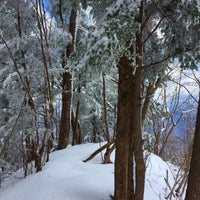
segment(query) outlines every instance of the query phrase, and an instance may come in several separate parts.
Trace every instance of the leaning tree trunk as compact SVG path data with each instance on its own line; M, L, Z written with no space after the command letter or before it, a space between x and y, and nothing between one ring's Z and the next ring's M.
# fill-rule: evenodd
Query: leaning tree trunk
M133 127L133 122L132 124L133 114L132 110L133 104L133 73L131 63L131 61L127 59L124 55L120 60L118 64L119 81L118 86L118 111L117 116L116 139L116 144L115 167L115 189L114 200L129 200L133 199L133 131L132 133Z
M196 122L195 133L194 138L192 155L190 169L189 174L187 191L186 192L186 196L185 200L199 200L200 198L200 169L199 171L200 165L200 161L199 157L200 153L200 94L199 96L198 109L197 113Z
M69 142L70 126L71 107L72 89L72 76L70 72L66 72L63 74L62 95L62 105L61 116L60 129L58 145L58 149L62 149L66 148ZM72 36L72 42L68 45L67 46L67 57L69 57L74 50L75 38L76 24L76 20L77 12L73 9L72 8L70 19L70 30L69 30Z
M106 93L106 85L105 78L104 74L102 74L103 84L103 89L102 93L103 99L103 104L104 116L105 130L105 134L108 144L110 141L110 136L108 124L107 109ZM108 146L104 155L104 159L103 164L107 164L112 163L111 159L110 158L112 152L115 148L115 145L111 146L113 147Z

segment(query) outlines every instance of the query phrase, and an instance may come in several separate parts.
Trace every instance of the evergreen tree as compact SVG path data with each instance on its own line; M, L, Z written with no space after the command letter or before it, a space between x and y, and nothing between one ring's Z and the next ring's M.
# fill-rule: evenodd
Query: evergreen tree
M198 34L197 24L193 23L191 18L187 16L193 2L171 1L117 1L112 6L107 9L107 12L102 21L94 30L89 32L81 42L75 53L83 59L79 62L75 61L75 66L82 67L82 62L88 66L93 66L93 71L98 69L99 72L108 70L108 66L113 67L117 66L119 75L118 88L118 110L116 140L115 182L115 192L114 199L134 199L139 200L143 199L145 171L145 165L143 155L143 141L142 137L144 116L142 117L143 104L145 95L143 92L148 91L144 89L145 82L155 83L155 80L164 74L168 63L173 61L176 57L181 63L182 67L196 67L194 57L198 42L199 32ZM133 169L133 154L135 159L135 166ZM134 182L131 177L134 177Z
M6 155L13 158L19 158L21 165L24 164L26 169L29 162L35 160L36 171L40 171L45 160L48 160L48 155L51 149L53 134L54 100L54 95L58 95L58 79L62 70L57 61L62 44L70 39L68 35L52 24L45 11L43 1L37 1L32 4L28 1L13 1L4 1L2 5L2 14L0 27L1 31L1 55L4 55L1 60L1 70L2 74L1 79L2 98L1 99L4 103L4 107L1 108L2 112L2 124L1 128L2 142L1 156ZM16 147L15 156L11 153ZM8 19L10 20L8 24Z

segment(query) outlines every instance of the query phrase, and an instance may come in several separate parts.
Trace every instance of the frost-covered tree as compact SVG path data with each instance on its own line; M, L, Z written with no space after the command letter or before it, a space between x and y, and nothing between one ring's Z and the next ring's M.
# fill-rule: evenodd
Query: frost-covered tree
M62 76L62 102L60 126L59 135L58 145L58 149L62 149L66 148L69 142L70 133L71 125L71 115L72 93L72 73L70 69L66 67L67 61L67 60L74 51L75 47L76 40L77 26L77 10L79 6L79 2L77 1L68 1L61 0L57 1L51 1L51 11L56 20L57 24L64 30L68 30L71 36L71 40L70 42L65 44L65 46L62 50L62 53L60 57L61 61L61 65L63 69L65 69Z
M196 5L196 2L168 1L117 1L109 8L101 21L94 29L87 33L76 50L76 54L83 59L74 60L74 65L80 68L83 67L82 63L88 67L91 66L95 73L108 70L113 67L117 67L119 76L118 85L118 109L116 139L115 183L115 189L114 200L133 199L139 200L143 199L145 171L145 165L143 155L143 140L142 136L143 128L143 120L142 113L145 97L145 88L148 84L157 83L157 79L164 74L169 62L173 62L175 58L180 60L182 66L195 67L195 60L194 58L198 43L199 31L197 28L198 24L193 23L193 19L187 14L192 10L192 5ZM133 154L134 156L135 165L133 169Z
M72 130L72 144L81 143L82 139L82 126L80 122L81 108L81 96L85 96L81 94L81 89L84 88L85 80L86 77L83 71L81 72L74 67L68 63L69 58L76 48L76 44L85 33L90 29L94 22L90 13L89 14L90 8L87 8L87 5L92 5L95 3L92 1L66 1L62 0L58 1L51 0L51 13L55 16L56 22L63 30L68 30L71 35L71 42L65 44L66 46L63 50L60 58L62 61L62 66L65 70L63 74L63 78L62 89L63 89L62 96L62 105L61 112L60 129L58 147L58 149L63 149L68 145L70 138L70 130ZM83 99L83 100L85 104L87 102Z
M148 119L145 128L145 130L152 134L154 136L154 140L155 142L153 148L153 152L157 155L158 155L164 159L168 158L165 154L166 147L169 142L169 140L172 136L174 130L179 124L182 118L183 114L181 108L183 108L185 104L185 102L187 102L189 98L188 97L182 101L180 96L181 92L181 86L180 84L181 80L181 76L175 78L180 80L175 84L168 81L165 82L159 89L159 91L156 96L153 100L150 105L150 108L148 114ZM167 154L170 155L169 153L167 150Z
M28 1L13 1L3 1L2 5L3 9L0 26L1 32L0 40L1 42L1 54L4 55L1 60L1 83L2 99L5 105L2 109L4 121L1 127L2 143L1 155L7 153L4 148L11 150L17 149L15 152L16 157L9 153L10 156L21 159L21 166L23 162L26 169L29 162L35 160L35 166L37 171L41 170L43 164L48 158L52 143L53 133L54 100L54 96L58 93L59 81L58 79L62 70L57 60L59 57L59 53L63 43L70 39L67 34L52 24L51 20L44 10L44 1L36 1L32 3ZM15 137L18 141L14 141ZM13 148L9 148L11 144Z
M24 136L20 135L26 133L28 134L34 130L33 115L27 115L32 112L29 105L31 105L32 95L30 91L29 76L30 69L29 68L27 62L26 52L34 42L33 37L30 37L32 29L36 24L34 20L35 18L34 11L23 1L3 1L1 5L3 9L1 13L1 44L2 46L1 50L1 54L4 55L1 60L2 83L3 83L1 88L7 103L7 106L3 108L2 117L5 119L1 128L1 132L3 133L2 148L1 154L3 154L5 148L10 149L10 151L15 151L15 155L20 154L21 145L20 141ZM20 120L22 124L23 119L25 124L21 127L19 122ZM11 20L8 27L8 19ZM32 27L28 25L31 21ZM6 153L11 156L13 154ZM29 12L29 17L26 17ZM25 9L27 12L23 12ZM21 133L22 128L24 130ZM17 156L20 158L22 156Z

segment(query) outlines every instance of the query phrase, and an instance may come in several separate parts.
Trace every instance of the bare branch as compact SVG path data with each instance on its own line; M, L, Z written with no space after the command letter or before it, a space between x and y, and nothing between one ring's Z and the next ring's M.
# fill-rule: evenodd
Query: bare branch
M88 159L83 160L83 162L87 162L95 157L95 156L106 148L113 144L115 141L114 139L113 141L111 141L107 143L98 149L87 158Z
M170 78L169 79L169 80L177 84L178 84L185 89L195 102L198 103L198 101L191 93L187 88L186 86Z
M162 17L161 17L159 21L155 27L149 34L146 39L142 42L142 45L144 45L149 39L153 34L153 32L154 34L156 30L157 30L161 23L166 17L166 12L165 12Z
M162 63L170 58L174 56L175 55L169 54L167 55L162 59L156 62L143 66L142 65L143 69L146 69L154 66Z

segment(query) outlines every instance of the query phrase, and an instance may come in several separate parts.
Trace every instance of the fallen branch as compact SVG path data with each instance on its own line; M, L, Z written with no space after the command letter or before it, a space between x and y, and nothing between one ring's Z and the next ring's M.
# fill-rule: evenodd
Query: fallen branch
M98 154L106 148L113 144L115 141L114 139L113 141L111 141L107 143L98 149L87 158L88 159L83 160L83 162L87 162L92 159Z

